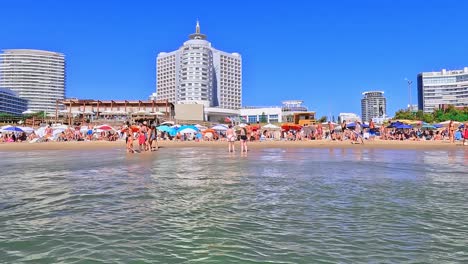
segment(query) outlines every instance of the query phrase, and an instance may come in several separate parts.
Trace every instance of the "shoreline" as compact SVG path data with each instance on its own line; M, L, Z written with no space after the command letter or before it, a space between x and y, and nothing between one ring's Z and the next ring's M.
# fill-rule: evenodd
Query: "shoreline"
M363 149L390 149L413 150L445 150L464 149L468 152L468 146L463 146L462 142L450 143L446 141L383 141L379 140L371 141L366 141L365 144L353 144L349 141L332 141L322 140L320 141L276 141L248 142L249 149L280 148L312 148ZM26 142L18 143L0 143L0 152L12 152L48 150L83 150L120 149L125 150L125 142L121 140L111 142L107 141L55 142L31 143ZM183 142L167 141L158 141L159 148L227 148L227 142L223 141L204 141L200 142L188 141ZM235 148L240 151L240 142L236 141ZM134 149L138 149L136 143Z

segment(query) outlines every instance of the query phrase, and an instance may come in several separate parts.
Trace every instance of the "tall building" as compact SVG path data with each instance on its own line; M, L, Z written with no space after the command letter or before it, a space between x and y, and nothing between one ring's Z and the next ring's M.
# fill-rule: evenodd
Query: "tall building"
M15 115L20 115L25 111L27 110L27 100L18 97L17 93L9 89L0 87L0 113L3 113Z
M65 97L65 66L64 55L60 53L39 50L21 49L4 50L0 55L0 86L8 88L16 92L20 98L28 99L28 109L36 112L43 111L50 113L55 113L57 99L62 101Z
M381 118L386 116L386 99L383 91L368 91L361 94L365 97L361 99L362 122L367 122L371 119L376 118Z
M466 67L462 70L456 70L448 71L444 69L439 72L425 72L418 74L418 106L419 110L422 110L427 113L433 112L434 109L438 109L440 105L452 105L458 107L468 107L468 67Z
M177 104L202 104L206 107L217 107L227 109L238 109L241 107L242 89L242 60L240 54L236 53L229 53L215 49L211 45L206 39L206 35L200 33L200 27L197 20L195 33L189 35L189 39L176 51L159 53L157 57L157 80L156 97L158 100L165 99Z

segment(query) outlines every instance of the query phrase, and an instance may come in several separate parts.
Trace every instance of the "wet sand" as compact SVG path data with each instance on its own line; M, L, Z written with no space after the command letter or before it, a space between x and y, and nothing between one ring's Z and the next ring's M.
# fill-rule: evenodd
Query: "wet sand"
M253 142L248 142L249 149L270 148L354 148L377 149L410 149L433 150L466 149L468 152L468 146L463 146L461 142L451 143L447 141L382 141L378 140L372 141L366 141L365 144L353 144L349 141L332 141L323 140L319 141L275 141ZM83 150L118 149L125 150L125 141L119 141L113 142L101 141L85 142L55 142L33 143L0 143L0 152L5 151L21 151L44 150ZM219 142L197 142L189 141L185 142L165 141L159 141L158 143L161 149L168 148L199 147L202 148L206 147L227 148L227 142L223 141ZM236 142L235 146L238 151L240 150L240 142ZM138 148L136 143L133 148Z

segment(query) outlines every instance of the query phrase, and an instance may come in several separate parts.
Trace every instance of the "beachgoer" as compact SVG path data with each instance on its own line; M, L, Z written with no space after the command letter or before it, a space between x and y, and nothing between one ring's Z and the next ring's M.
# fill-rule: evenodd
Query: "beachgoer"
M463 140L463 145L468 145L468 144L465 143L466 140L468 140L468 123L467 121L464 125Z
M246 152L248 151L247 144L247 130L244 126L243 128L241 128L240 134L241 148L241 152Z
M337 139L336 138L334 124L332 124L329 120L328 122L328 126L330 135L330 139L333 140Z
M146 141L145 134L142 130L141 128L138 134L138 138L139 148L140 152L145 151L146 143L145 145Z
M363 138L361 134L362 128L361 123L358 121L357 120L354 130L355 137L354 138L354 143L359 143L358 140L358 138L361 142L361 144L364 144Z
M234 144L236 140L236 136L231 124L228 127L227 131L226 129L226 136L228 143L228 152L235 152L235 148Z
M455 134L455 127L453 121L454 120L450 120L448 127L449 142L450 141L452 143L456 142L455 141L454 132Z
M129 153L133 153L135 152L133 148L133 136L130 129L129 128L129 132L127 136L127 152Z

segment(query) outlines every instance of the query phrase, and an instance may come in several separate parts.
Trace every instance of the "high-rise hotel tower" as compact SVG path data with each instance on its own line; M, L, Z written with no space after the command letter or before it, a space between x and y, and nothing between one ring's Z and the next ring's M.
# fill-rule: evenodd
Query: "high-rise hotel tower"
M197 20L195 33L190 35L188 40L178 50L171 52L162 52L157 55L157 63L156 100L167 99L172 102L178 104L202 104L206 107L217 107L227 109L238 109L241 107L242 89L242 60L240 54L223 52L212 47L210 42L206 41L206 35L200 33L200 27Z
M383 91L367 91L362 93L363 97L361 100L362 122L367 122L371 119L376 118L382 118L386 116L386 99Z
M40 50L20 49L9 49L0 54L0 87L4 87L15 91L19 97L28 100L28 109L36 112L43 111L50 113L55 113L57 100L63 100L65 97L65 67L64 54Z

